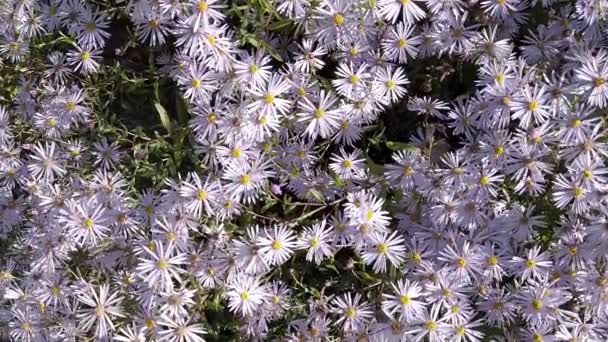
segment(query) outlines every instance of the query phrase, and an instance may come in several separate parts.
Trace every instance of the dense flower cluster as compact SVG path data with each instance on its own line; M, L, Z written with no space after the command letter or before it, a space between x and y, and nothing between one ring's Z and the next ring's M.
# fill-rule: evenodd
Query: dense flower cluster
M8 0L0 5L0 53L6 70L17 67L19 80L0 111L0 219L1 243L0 296L11 337L14 341L189 341L242 339L418 341L605 341L608 312L608 185L606 115L608 104L608 1L600 0L555 1L551 0L377 0L285 0L236 3L213 0L132 0L128 1ZM142 46L158 53L142 65L155 75L172 80L183 96L189 114L185 149L195 163L164 182L141 188L125 164L147 158L129 139L105 135L100 126L97 83L118 61L108 42L128 31L134 34L128 46ZM406 142L385 141L379 128L389 110L417 125ZM370 156L371 133L380 131L380 144L391 151L385 164ZM443 75L472 79L469 89L446 90ZM271 12L267 22L254 22L256 34L248 34L244 22ZM163 125L171 132L166 111L158 105ZM224 311L225 322L212 321L211 315ZM441 71L447 60L456 69Z

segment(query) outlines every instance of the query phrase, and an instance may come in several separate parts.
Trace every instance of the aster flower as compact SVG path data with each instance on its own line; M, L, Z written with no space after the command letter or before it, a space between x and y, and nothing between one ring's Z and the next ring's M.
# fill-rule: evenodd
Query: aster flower
M79 202L72 200L67 203L65 208L60 209L60 222L64 223L67 230L72 237L79 245L94 246L107 236L109 230L110 219L108 211L105 209L103 204L97 202L93 198Z
M225 294L228 299L228 305L231 311L239 313L244 316L250 316L267 301L268 293L266 289L259 284L259 280L249 277L244 276L232 283L229 289Z
M181 283L182 279L179 273L183 273L181 266L186 263L186 255L179 253L174 253L174 247L171 243L166 246L156 240L149 246L153 248L143 247L145 254L139 258L139 264L137 270L139 277L150 286L159 286L161 290L169 291L173 289L174 285L173 280Z
M405 252L404 241L401 236L397 236L397 232L394 232L390 235L386 234L372 233L369 237L369 241L366 247L361 254L362 259L369 265L373 265L374 272L386 273L386 265L387 259L395 268L405 260Z
M109 38L110 34L106 31L109 27L109 22L105 16L97 11L84 11L82 16L79 18L79 22L69 27L69 30L72 35L76 36L80 46L93 49L103 48L105 45L105 40Z
M350 292L335 298L332 302L332 310L338 317L334 324L341 326L343 331L348 332L361 332L372 316L369 303L361 300L361 296L358 293L353 296Z
M67 172L62 166L60 157L57 155L55 142L51 142L50 144L46 143L43 147L41 144L37 144L34 148L34 153L31 157L32 161L28 166L28 169L34 177L40 178L44 178L51 181L57 176L61 176Z
M217 182L213 181L208 178L203 181L196 173L191 173L190 176L191 181L184 181L179 190L179 195L186 199L185 206L188 211L194 215L199 217L202 216L203 212L209 214L213 211L212 207L215 203L216 199L219 194L219 185Z
M391 284L393 290L396 295L390 294L383 294L384 300L382 304L382 310L390 317L394 317L397 312L399 320L412 323L420 317L425 307L425 302L416 299L423 297L422 287L415 282L398 280L396 286L395 284Z
M314 139L319 136L323 138L329 137L336 129L339 126L340 110L331 108L337 103L337 98L330 93L326 93L322 90L318 97L318 104L316 104L307 98L300 102L300 107L302 112L297 114L299 118L298 121L309 123L304 133L312 139Z
M112 321L113 317L125 317L120 305L122 301L117 292L110 294L108 284L103 284L99 286L99 293L92 287L87 291L77 296L79 300L89 308L84 308L79 312L78 317L84 330L89 330L96 323L95 334L98 338L106 337L109 330L113 331L115 327Z
M180 318L173 320L167 317L164 317L161 323L164 327L159 333L159 341L176 342L204 342L202 335L206 334L206 331L200 323L194 323L189 320L190 319Z
M386 53L387 57L396 62L401 63L406 62L408 57L415 59L419 50L418 47L422 42L422 38L413 34L415 27L405 23L398 23L396 27L392 27L382 42L382 46Z
M259 251L268 265L279 265L285 263L289 258L296 246L296 238L286 226L275 226L271 229L265 231L265 234L259 236L256 244L260 249Z
M306 259L308 261L314 261L315 264L320 264L322 260L330 256L334 253L331 243L334 236L332 232L331 227L327 225L325 220L323 220L319 223L315 224L311 227L306 228L300 237L297 242L298 248L307 250Z
M81 73L86 74L95 73L100 66L99 62L101 58L101 52L103 51L93 48L91 48L76 46L76 50L67 53L67 62L74 66L74 70Z
M397 1L381 0L378 4L380 14L388 21L394 24L399 18L399 14L401 14L402 19L409 24L414 24L424 18L427 14L413 1L407 0L401 1Z
M582 67L578 69L576 75L585 96L588 104L602 108L606 106L608 102L608 84L605 83L608 81L608 64L606 61L608 55L605 50L600 50L596 56L582 61Z

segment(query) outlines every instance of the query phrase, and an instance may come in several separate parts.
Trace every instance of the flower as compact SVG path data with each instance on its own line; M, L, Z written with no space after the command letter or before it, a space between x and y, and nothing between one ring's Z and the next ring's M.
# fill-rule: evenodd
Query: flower
M225 294L228 299L228 305L231 311L241 314L243 316L249 316L254 314L268 299L268 291L262 286L260 286L259 281L253 277L241 276L238 280L232 283L229 289Z
M390 234L382 234L373 232L369 237L369 242L360 255L367 265L373 265L374 271L383 273L386 272L386 261L388 260L394 267L398 267L405 259L405 252L404 241L402 237L397 235L397 231Z
M89 330L96 322L95 336L99 338L107 337L108 330L114 330L114 325L112 321L112 317L125 317L120 305L123 300L116 291L109 295L109 288L108 284L101 284L97 293L93 287L91 287L83 293L78 296L78 300L88 307L79 311L78 316L81 325L84 330Z
M268 265L279 265L285 263L289 258L296 246L296 238L286 226L275 226L270 229L266 229L264 234L259 236L256 243L263 258Z
M390 317L396 318L403 321L411 323L420 318L425 308L426 303L423 301L415 299L423 299L423 294L422 287L415 281L411 282L407 279L404 280L398 280L396 286L395 283L391 284L393 290L395 294L383 294L384 300L382 303L382 310ZM396 317L395 317L395 313L400 314Z
M361 332L365 326L369 321L372 316L372 312L370 309L370 304L365 301L361 301L361 295L358 293L353 297L351 293L346 293L341 296L335 298L332 302L332 312L339 316L335 323L336 325L340 325L345 332Z
M158 286L161 291L171 291L174 287L173 279L181 284L182 280L180 274L184 272L180 265L186 264L186 256L181 253L174 253L174 245L170 243L166 246L158 241L154 241L148 246L143 247L145 255L139 258L139 263L136 269L139 277L151 287Z

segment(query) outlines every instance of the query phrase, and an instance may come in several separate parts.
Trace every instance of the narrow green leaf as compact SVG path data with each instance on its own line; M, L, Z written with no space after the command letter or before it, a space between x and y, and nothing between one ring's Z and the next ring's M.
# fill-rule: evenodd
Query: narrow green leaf
M273 31L280 31L286 28L291 26L292 22L291 20L287 19L282 19L272 23L268 26L268 30Z
M393 151L408 150L414 150L417 148L415 147L414 147L409 144L401 142L387 141L386 144L387 147Z
M262 47L268 51L270 55L278 61L282 62L283 60L279 53L267 42L267 41L263 40L261 42Z
M165 109L159 102L154 102L154 106L158 113L161 121L162 126L168 131L166 132L172 133L172 128L171 121Z
M384 173L384 166L375 162L368 156L366 159L366 162L371 174L375 175L376 176L382 176Z

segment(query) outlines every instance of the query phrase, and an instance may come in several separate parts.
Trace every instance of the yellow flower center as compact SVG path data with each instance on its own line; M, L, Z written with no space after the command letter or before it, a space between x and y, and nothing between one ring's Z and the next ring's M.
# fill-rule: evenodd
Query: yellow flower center
M345 21L345 19L343 15L339 13L335 14L333 17L334 26L339 27L343 25Z
M325 113L322 109L316 109L314 113L314 117L317 119L322 119L324 117Z
M409 305L412 300L409 296L405 295L400 297L399 298L399 303L401 303L401 305Z
M570 122L570 127L573 128L578 128L582 123L582 121L581 120L577 118L578 119L572 119Z
M460 268L464 268L466 266L467 262L465 258L459 258L457 261L457 266Z
M175 233L171 231L166 233L166 239L169 241L175 241L177 237Z
M583 197L584 193L585 193L584 189L579 187L575 187L574 190L574 197L575 199L579 199L579 198Z
M349 79L350 83L355 84L357 84L360 80L360 78L356 75L351 75Z
M218 118L217 114L214 112L210 112L207 117L207 121L210 123L214 123L217 122Z
M495 78L496 82L500 84L503 84L505 80L505 75L501 73L500 73L495 76Z
M271 247L274 250L280 250L282 247L282 243L279 241L274 241Z
M350 168L354 165L353 164L350 160L345 160L342 162L342 166L345 168Z
M386 87L389 89L393 89L395 86L395 81L389 79L389 80L386 81Z
M388 246L386 244L382 243L381 243L377 245L377 250L379 254L386 254L388 251Z
M489 177L484 175L485 176L480 177L479 182L479 183L481 186L485 186L489 184L490 182L490 181Z
M268 105L273 104L275 97L271 94L266 94L263 99L264 103Z
M413 168L410 166L406 166L405 168L404 166L403 173L404 175L408 176L413 174Z
M526 265L526 266L528 269L532 269L532 268L536 267L536 262L533 260L527 260Z
M431 331L435 331L437 328L437 323L431 320L430 320L426 322L425 327L426 325L426 330Z
M250 298L250 296L248 292L244 292L240 294L240 297L242 301L248 301Z
M94 226L94 221L92 219L88 218L86 219L85 219L83 223L83 227L87 230L92 230Z
M96 30L96 26L94 22L89 22L85 24L85 31L89 33L91 33L95 31Z
M209 6L205 1L200 1L198 4L198 11L202 13L207 11Z
M76 104L72 101L68 101L65 106L66 110L70 112L73 112L76 108Z
M593 175L593 174L591 170L584 170L582 175L583 179L588 180L592 179Z
M371 221L374 217L374 211L370 209L368 209L366 215L366 217L367 221Z
M314 238L310 240L310 246L313 247L313 248L318 246L319 244L319 240L316 238Z
M47 121L47 127L51 128L55 128L57 125L57 121L53 118L49 118Z
M152 329L156 326L156 322L152 319L146 319L145 321L145 325L147 329Z
M416 264L419 264L422 260L421 254L416 252L415 254L414 252L411 258L412 262Z
M495 152L496 156L500 156L504 154L504 147L502 146L498 146L495 148Z
M90 53L87 51L83 51L80 55L82 61L88 61L90 58Z
M196 194L196 197L198 201L203 201L207 199L208 194L206 190L200 189L202 190L198 190Z
M531 304L533 309L536 311L541 311L543 307L543 305L542 301L538 300L539 299L534 299Z
M242 150L238 148L234 147L231 152L231 156L238 159L242 157Z
M407 45L407 39L403 38L399 38L398 42L397 40L397 45L400 49L404 49Z
M191 82L191 87L195 89L199 89L200 88L202 84L201 80L197 79L193 79Z
M168 262L164 259L162 258L158 260L158 267L160 270L164 270L167 269L168 265Z
M595 79L595 83L596 87L600 87L604 85L606 82L606 80L605 79L600 77L600 78Z
M352 319L356 316L356 309L351 307L346 310L345 314L347 318Z
M241 176L240 181L241 184L247 186L251 184L251 177L248 175L246 174Z
M575 246L570 246L568 249L568 254L571 256L576 256L578 253L578 248Z
M494 266L498 264L498 258L495 256L493 255L488 258L488 265L490 266Z
M539 109L539 105L538 101L532 101L528 103L528 110L533 112L538 110Z

